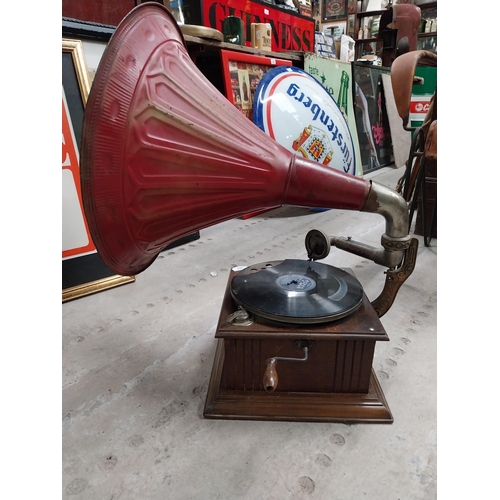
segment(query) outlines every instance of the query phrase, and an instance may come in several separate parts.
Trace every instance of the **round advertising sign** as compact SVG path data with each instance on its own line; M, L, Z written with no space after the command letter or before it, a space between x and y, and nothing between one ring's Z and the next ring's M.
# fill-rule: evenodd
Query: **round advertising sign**
M308 73L297 68L280 66L272 69L265 73L256 90L254 102L254 123L271 137L291 152L322 164L328 165L349 174L355 175L355 156L354 145L346 119L336 102L322 85Z

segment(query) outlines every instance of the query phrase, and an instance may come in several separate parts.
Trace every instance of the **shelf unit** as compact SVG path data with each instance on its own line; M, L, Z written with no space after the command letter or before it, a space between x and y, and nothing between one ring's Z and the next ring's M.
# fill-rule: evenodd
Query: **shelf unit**
M358 0L354 29L354 38L356 42L356 60L363 56L363 51L366 50L377 55L382 48L382 39L377 37L359 38L358 34L360 27L364 27L365 19L372 17L373 18L380 16L386 11L386 9L367 11L360 11L362 2ZM437 52L437 31L418 33L417 49L424 49ZM437 18L437 1L421 3L419 6L421 10L423 19Z

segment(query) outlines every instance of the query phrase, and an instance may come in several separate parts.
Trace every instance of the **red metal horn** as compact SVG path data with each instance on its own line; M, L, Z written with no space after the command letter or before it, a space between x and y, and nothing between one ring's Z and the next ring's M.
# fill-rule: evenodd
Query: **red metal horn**
M146 269L166 246L181 237L214 224L254 211L275 208L284 204L362 210L370 192L370 182L296 156L277 143L245 117L209 82L193 63L187 51L182 34L170 12L159 3L145 3L133 9L116 29L104 53L93 83L85 111L82 140L81 175L84 208L94 243L105 263L116 273L126 275L137 274Z

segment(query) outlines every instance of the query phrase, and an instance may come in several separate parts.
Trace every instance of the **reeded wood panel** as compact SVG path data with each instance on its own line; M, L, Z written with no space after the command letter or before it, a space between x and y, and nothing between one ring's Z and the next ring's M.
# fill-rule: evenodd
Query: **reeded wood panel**
M369 388L371 369L375 345L375 341L330 340L332 341L316 341L314 346L310 349L307 361L278 361L277 366L279 381L276 391L287 392L355 393L367 393ZM226 338L224 342L225 356L221 383L224 390L255 391L264 391L262 379L266 368L266 360L273 357L303 358L303 353L293 345L293 340L265 339L243 339Z
M271 393L255 390L225 390L222 376L224 357L224 340L219 338L205 404L204 413L204 418L219 419L264 420L319 422L365 423L393 423L393 418L379 383L372 368L369 388L367 393L327 393L305 392L282 392L276 391Z

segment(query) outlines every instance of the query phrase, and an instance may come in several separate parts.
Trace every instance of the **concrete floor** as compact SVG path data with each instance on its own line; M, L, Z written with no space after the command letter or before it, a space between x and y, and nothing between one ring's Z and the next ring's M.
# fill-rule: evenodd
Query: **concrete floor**
M235 219L201 231L201 239L165 252L132 283L63 304L63 364L62 495L66 499L107 500L187 500L288 499L347 500L427 500L436 498L437 400L436 338L437 330L437 239L427 249L420 240L416 269L400 290L393 307L381 320L391 340L377 343L373 365L394 418L394 424L353 424L207 420L202 415L216 346L215 329L229 271L234 266L288 258L306 258L304 238L309 229L318 228L331 235L350 236L378 247L386 221L378 215L336 210L318 212L296 207L285 207L247 220ZM384 283L383 267L334 248L323 263L353 269L371 301L376 298ZM394 188L403 169L383 169L367 177Z

